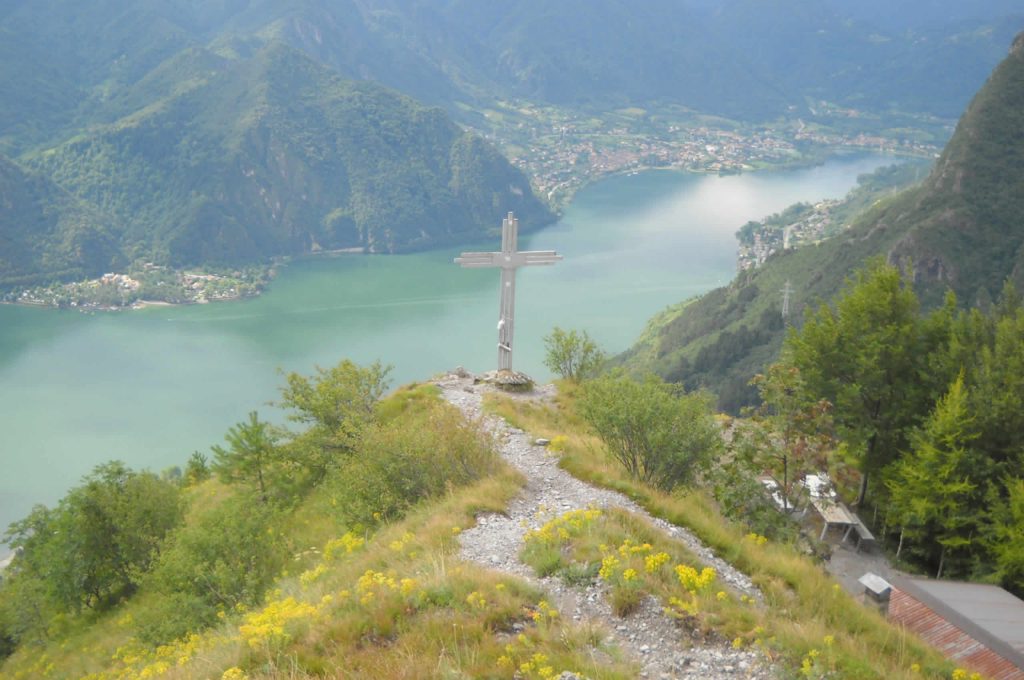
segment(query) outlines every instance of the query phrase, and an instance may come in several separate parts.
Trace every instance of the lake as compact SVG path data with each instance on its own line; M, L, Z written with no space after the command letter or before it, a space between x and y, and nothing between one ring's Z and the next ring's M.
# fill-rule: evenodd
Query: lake
M35 503L52 504L96 465L112 458L155 471L184 463L194 450L205 452L253 408L269 419L283 370L307 373L347 358L363 364L378 359L393 366L393 385L422 380L460 364L477 373L496 367L497 270L465 270L451 263L461 250L498 249L496 241L401 256L349 256L304 261L287 266L261 297L247 301L88 315L73 311L0 306L0 528L25 515ZM587 330L608 352L626 350L653 314L673 303L727 283L735 273L735 231L746 222L778 211L795 202L843 196L859 175L894 160L889 156L840 157L815 168L720 177L656 171L606 179L579 192L556 225L520 238L520 249L558 250L566 259L552 267L528 267L518 271L515 367L545 381L542 338L554 325Z

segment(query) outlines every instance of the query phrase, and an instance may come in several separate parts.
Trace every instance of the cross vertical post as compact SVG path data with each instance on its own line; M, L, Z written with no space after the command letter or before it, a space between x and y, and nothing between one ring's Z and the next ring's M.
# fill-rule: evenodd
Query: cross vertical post
M790 303L790 296L794 291L791 286L789 280L787 280L783 289L779 291L783 293L783 298L782 315L783 319L788 319Z
M499 370L511 370L514 328L515 278L516 269L521 266L540 265L551 265L564 258L554 251L518 251L518 221L510 211L502 223L502 239L501 250L497 252L465 252L453 261L466 268L497 267L501 269L500 276L498 335L498 360Z

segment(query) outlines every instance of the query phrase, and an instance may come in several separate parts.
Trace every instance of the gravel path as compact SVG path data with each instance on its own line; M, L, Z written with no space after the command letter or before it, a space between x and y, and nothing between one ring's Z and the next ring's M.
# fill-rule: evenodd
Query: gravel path
M720 579L736 590L761 600L761 595L748 577L718 557L687 530L649 515L643 508L619 493L588 485L558 467L558 458L542 446L537 446L524 431L511 427L501 418L490 416L483 418L484 427L495 436L502 456L528 479L525 490L510 503L506 514L481 514L476 526L461 533L461 557L528 580L548 591L560 612L578 622L595 621L610 630L609 641L615 643L639 664L643 678L702 678L712 680L774 677L763 656L751 650L735 650L727 643L694 640L670 618L663 614L661 605L651 596L637 611L625 618L615 617L606 598L604 585L598 582L582 588L570 587L557 578L536 579L531 568L518 560L524 533L567 511L594 506L602 508L619 507L646 518L672 538L683 542L708 565L715 568ZM473 420L482 418L482 393L492 389L460 371L436 381L446 399ZM527 394L524 398L548 400L555 394L551 385Z

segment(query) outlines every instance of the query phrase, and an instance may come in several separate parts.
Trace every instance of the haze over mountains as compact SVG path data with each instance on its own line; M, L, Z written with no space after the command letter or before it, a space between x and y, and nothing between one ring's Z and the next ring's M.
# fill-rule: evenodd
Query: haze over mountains
M846 277L869 257L880 256L899 264L913 279L916 291L926 306L939 305L947 289L955 292L961 305L986 305L997 299L1005 281L1012 281L1019 292L1024 288L1024 32L1016 37L1008 54L974 98L930 175L922 184L880 202L858 217L848 231L816 245L777 254L761 267L741 274L731 285L713 291L651 326L644 340L629 352L626 360L637 368L649 368L691 387L706 385L720 396L720 406L734 411L754 398L748 380L777 355L787 327L780 315L781 290L788 280L792 285L791 319L798 324L807 306L814 306L838 293Z
M86 277L145 259L176 266L245 263L270 256L342 248L389 252L479 238L508 210L516 210L527 229L548 222L552 216L533 196L527 180L486 143L463 132L445 115L381 87L393 88L472 125L486 103L513 98L596 110L628 105L670 105L747 122L783 117L814 119L827 106L924 116L955 117L996 61L1024 16L1015 2L854 3L789 0L538 2L481 3L462 0L145 1L109 0L86 7L66 0L0 1L0 87L0 285L9 287Z
M286 42L351 78L374 80L428 102L454 109L453 102L492 96L525 98L562 104L634 104L656 100L680 104L702 112L752 120L790 113L811 115L807 99L822 99L859 108L908 110L957 117L1021 25L1024 9L1010 0L960 4L948 1L887 3L804 0L671 0L544 3L534 0L484 4L465 0L311 0L287 3L243 0L204 3L186 0L157 3L111 0L87 11L64 0L8 2L0 11L4 79L28 98L4 101L3 137L8 139L13 113L47 106L49 121L94 119L113 88L134 82L182 49L234 36Z

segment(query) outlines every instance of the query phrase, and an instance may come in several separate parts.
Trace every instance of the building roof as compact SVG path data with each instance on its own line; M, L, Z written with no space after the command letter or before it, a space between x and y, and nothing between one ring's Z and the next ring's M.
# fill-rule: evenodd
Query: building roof
M893 578L893 585L927 605L959 628L1024 670L1024 601L998 586L970 583L906 578Z

